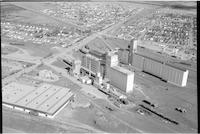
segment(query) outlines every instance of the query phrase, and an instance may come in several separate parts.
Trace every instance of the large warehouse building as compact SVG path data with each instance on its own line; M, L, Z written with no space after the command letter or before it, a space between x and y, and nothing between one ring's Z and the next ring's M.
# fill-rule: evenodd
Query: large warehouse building
M182 86L182 87L187 85L187 81L189 73L189 71L188 70L177 67L174 67L176 66L170 64L166 64L162 69L163 69L162 74L162 79L166 80L168 82L178 86Z
M73 94L70 90L70 89L58 86L48 84L44 84L39 87L35 87L18 83L13 82L3 87L2 94L2 101L3 105L12 108L26 112L30 113L32 112L36 113L40 116L42 116L52 118L57 114L72 100L74 95Z
M151 74L162 79L163 80L175 85L179 86L183 86L182 87L187 85L187 82L189 71L185 69L181 68L166 62L165 60L161 60L162 58L158 56L158 58L154 57L156 56L152 54L152 56L144 53L144 54L140 52L134 51L136 45L135 45L132 40L132 47L130 47L130 51L128 52L132 53L129 58L130 63L135 67L140 70Z
M134 52L133 57L132 65L142 71L149 73L162 79L170 83L178 86L182 86L182 87L187 85L187 81L189 72L188 70L177 67L169 63L167 63L157 60L135 53Z

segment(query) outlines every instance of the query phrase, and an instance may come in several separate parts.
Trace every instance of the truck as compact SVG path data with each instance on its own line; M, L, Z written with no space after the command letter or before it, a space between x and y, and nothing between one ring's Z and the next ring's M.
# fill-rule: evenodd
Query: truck
M32 109L29 113L30 115L37 116L39 115L37 111L33 110Z

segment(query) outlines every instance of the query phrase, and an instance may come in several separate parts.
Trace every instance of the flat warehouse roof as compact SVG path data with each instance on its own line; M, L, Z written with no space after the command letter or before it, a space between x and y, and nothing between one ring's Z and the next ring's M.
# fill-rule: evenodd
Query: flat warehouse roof
M187 71L187 69L183 67L180 67L174 64L170 63L167 63L165 64L176 69L180 70L181 71L185 71L183 72Z
M158 55L158 58L156 59L150 56L151 55L147 56L141 53L135 53L135 54L143 57L157 62L162 63L165 61L163 60L157 59L160 57L160 55Z
M22 85L14 82L12 83L11 83L7 85L4 87L3 88L2 95L3 99L3 103L5 101L9 103L16 103L19 99L20 98L24 98L24 96L26 96L34 90L36 88L26 85Z
M38 96L33 100L29 101L31 102L29 103L25 106L32 108L32 109L36 109L41 105L48 99L53 95L54 95L55 92L57 92L57 89L56 91L52 90L55 88L53 87L48 88L45 92L44 92Z
M70 89L62 87L49 84L44 84L39 87L33 87L18 83L12 83L3 87L3 103L5 103L20 107L27 108L25 109L30 109L45 113L52 115L62 107L69 99L69 98L73 96L73 93L70 92Z
M149 55L149 57L143 54L139 53L135 53L135 54L143 57L149 59L163 64L164 63L167 65L176 69L178 69L182 71L187 71L187 69L183 67L180 67L172 63L167 63L165 60L155 59L155 56L154 58ZM160 57L162 56L157 54L159 58Z
M135 74L131 71L129 71L129 70L119 66L115 66L111 67L111 68L116 70L122 73L130 75L128 74Z
M45 85L47 84L43 85L35 90L31 93L27 95L27 96L21 99L19 99L16 103L19 105L25 106L29 104L31 101L32 100L33 100L37 97L39 97L37 96L41 94L46 91L47 91L50 86L51 85Z
M56 100L58 101L55 101L54 105L47 109L49 113L54 114L57 110L61 108L63 104L65 104L70 98L71 96L72 98L73 94L74 93L70 92L69 93L64 95L62 98L58 99Z

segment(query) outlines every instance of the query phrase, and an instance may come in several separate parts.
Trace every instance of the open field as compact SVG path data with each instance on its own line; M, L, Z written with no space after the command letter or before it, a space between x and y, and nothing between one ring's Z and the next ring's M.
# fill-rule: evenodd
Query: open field
M58 20L70 23L77 26L89 27L92 29L99 29L98 27L102 28L125 18L133 13L137 12L138 5L131 6L125 3L112 3L113 7L108 6L104 6L110 4L109 2L105 3L97 3L99 2L87 3L82 2L80 3L72 3L74 2L68 3L54 3L48 2L39 4L34 2L30 3L25 3L25 1L22 5L22 3L13 3L21 7L25 7L31 9L29 10L34 10L44 15L49 16ZM111 12L115 12L118 13L119 11L116 11L115 8L120 8L120 15L119 13L118 16L114 16ZM100 10L101 14L96 14L96 9ZM78 9L81 13L80 15L79 12L75 12L73 11ZM80 19L83 17L85 19ZM87 11L88 12L90 13L88 15ZM125 6L126 8L123 7Z
M52 73L56 75L59 79L54 81L46 81L47 83L59 86L61 86L71 89L80 89L81 87L70 80L62 76L61 75L61 74L56 71L50 67L49 67L45 65L40 65L42 66L39 66L34 70L28 73L23 76L22 76L18 79L23 78L21 79L22 83L24 81L30 80L31 82L31 80L34 81L38 81L39 84L41 82L45 80L39 79L38 80L38 75L40 71L45 70L51 71Z
M15 47L16 47L26 50L31 56L40 57L45 57L51 54L51 53L54 54L52 53L56 53L58 52L54 49L50 49L53 47L54 47L54 45L50 45L46 46L38 44L37 44L30 42L26 42L15 40L13 40L2 38L2 41L4 41L8 43L14 43L25 44L23 45L15 45L11 44Z
M26 74L27 75L34 77L39 75L39 72L43 70L48 70L55 74L55 75L59 75L59 73L58 73L50 67L49 67L45 65L42 64L39 66L34 70Z
M30 114L25 114L19 111L15 111L5 108L4 107L2 111L3 113L3 131L8 133L12 132L10 131L11 129L15 132L32 133L50 133L48 132L57 133L73 133L71 132L78 133L83 132L87 133L92 132L91 130L82 128L78 126L74 126L66 123L61 122L57 122L53 120L29 115ZM7 129L4 129L5 128ZM18 131L15 131L16 130Z
M18 51L18 49L10 46L2 46L1 49L1 53L2 55L6 55L11 54Z
M65 62L58 60L55 61L51 64L60 68L67 68L68 67Z
M85 98L85 97L79 94L77 94L75 98L75 102L72 103L61 112L60 113L56 118L56 120L60 120L64 121L68 119L72 119L76 120L76 121L87 125L99 130L107 132L133 132L133 130L124 125L117 121L113 118L108 116L108 114L103 112L86 99Z
M61 26L63 25L58 22L48 17L42 16L35 13L27 10L23 8L16 6L10 3L4 3L2 4L1 5L1 17L2 21L9 21L14 22L29 23L33 24L48 25L52 26L54 25Z
M32 64L30 63L20 62L12 60L6 59L2 59L1 63L2 65L2 78L4 78L8 76L18 72L22 70L27 67L31 66Z
M13 12L17 12L25 10L24 9L10 4L8 3L1 3L1 19L5 19L10 17L9 14L12 14Z

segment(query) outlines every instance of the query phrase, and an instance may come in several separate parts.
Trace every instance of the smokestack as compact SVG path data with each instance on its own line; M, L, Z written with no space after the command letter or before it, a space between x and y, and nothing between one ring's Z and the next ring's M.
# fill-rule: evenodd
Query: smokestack
M137 52L137 50L138 40L134 40L133 43L133 50L131 51L136 52Z
M134 53L138 52L137 51L137 49L138 41L134 39L133 38L130 42L129 47L129 57L128 62L130 66L132 64L133 54Z

